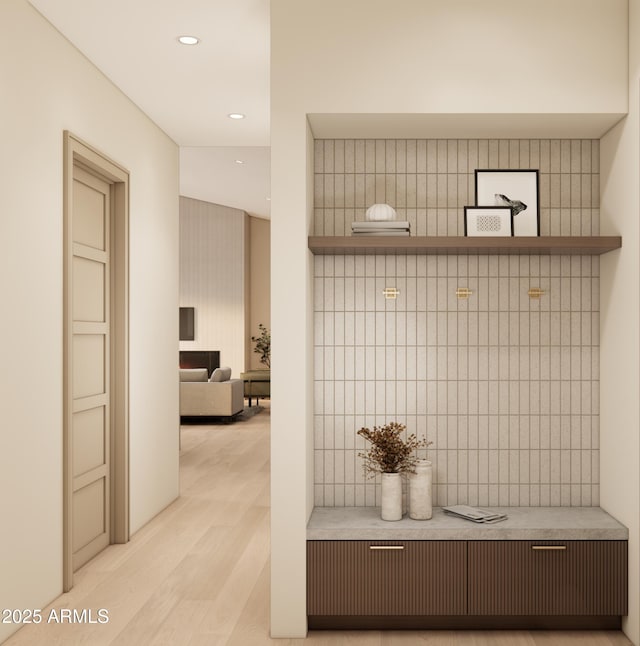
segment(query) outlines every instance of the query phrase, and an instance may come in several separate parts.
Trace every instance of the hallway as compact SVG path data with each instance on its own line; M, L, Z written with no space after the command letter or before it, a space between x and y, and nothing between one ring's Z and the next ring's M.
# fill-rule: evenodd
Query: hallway
M260 644L266 641L268 607L269 501L268 477L269 461L269 401L264 410L247 420L228 424L182 426L180 498L134 535L127 545L110 546L76 574L74 588L42 611L43 622L39 625L26 626L6 642L7 646L30 645L121 645L166 644L176 645ZM94 618L99 608L109 610L109 622L104 624L45 624L52 608L94 609Z
M270 402L264 402L265 408L257 415L230 425L195 425L182 427L181 474L181 497L138 532L126 546L111 546L77 573L75 587L42 611L43 624L26 626L6 642L6 646L74 646L78 645L157 646L258 646L269 643L278 645L385 646L423 644L431 646L619 646L631 644L621 633L573 632L476 632L472 631L314 633L306 640L270 640L268 636L269 595L269 440ZM92 609L95 619L98 608L110 611L108 624L45 624L52 608Z

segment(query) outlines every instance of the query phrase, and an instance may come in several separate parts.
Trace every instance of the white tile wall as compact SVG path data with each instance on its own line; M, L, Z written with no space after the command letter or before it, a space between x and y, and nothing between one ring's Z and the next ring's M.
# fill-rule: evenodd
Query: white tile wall
M315 504L320 505L379 505L379 481L365 480L358 454L365 442L355 433L359 428L396 420L434 443L428 453L434 464L435 504L542 506L598 505L599 499L599 258L586 256L315 256ZM316 234L348 234L353 219L364 219L365 206L385 200L397 208L400 218L411 220L413 234L462 235L462 206L473 203L474 168L540 168L541 235L598 233L598 140L469 141L465 140L355 141L316 140ZM401 289L398 300L385 300L381 291L387 286ZM456 287L469 287L474 293L467 301L455 298ZM546 293L539 301L528 298L528 287L541 287Z
M399 219L410 221L414 235L463 235L462 206L474 204L475 192L474 169L525 168L540 169L540 217L541 235L599 235L599 140L315 140L315 205L314 235L349 235L352 220L363 220L366 208L374 203L387 202L397 210Z

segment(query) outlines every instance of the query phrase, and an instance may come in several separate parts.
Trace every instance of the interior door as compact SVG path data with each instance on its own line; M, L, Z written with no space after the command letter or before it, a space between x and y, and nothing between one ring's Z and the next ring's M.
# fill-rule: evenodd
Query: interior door
M71 515L71 535L74 572L109 544L111 511L110 498L110 275L111 185L74 163L70 235L72 247L71 278L71 386L72 408L70 421L72 494Z

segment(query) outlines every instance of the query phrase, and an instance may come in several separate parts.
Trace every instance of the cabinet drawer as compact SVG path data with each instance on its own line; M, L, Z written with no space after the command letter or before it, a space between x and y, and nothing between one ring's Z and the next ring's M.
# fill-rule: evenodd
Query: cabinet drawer
M467 546L463 541L307 541L307 599L309 615L435 615L454 615L466 613Z
M468 546L469 572L469 615L627 615L627 541L469 541Z

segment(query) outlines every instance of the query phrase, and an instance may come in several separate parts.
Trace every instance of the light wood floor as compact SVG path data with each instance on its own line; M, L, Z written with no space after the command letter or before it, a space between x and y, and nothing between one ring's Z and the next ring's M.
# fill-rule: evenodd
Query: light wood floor
M128 545L108 548L76 574L75 587L42 612L46 617L50 608L109 609L109 623L101 625L78 624L26 626L4 643L8 646L43 645L194 646L251 646L272 643L277 646L311 645L378 646L410 645L453 646L619 646L631 644L621 632L451 631L408 632L316 632L306 640L270 640L268 636L269 542L269 408L248 420L230 425L184 426L182 430L181 473L181 497L134 536Z

